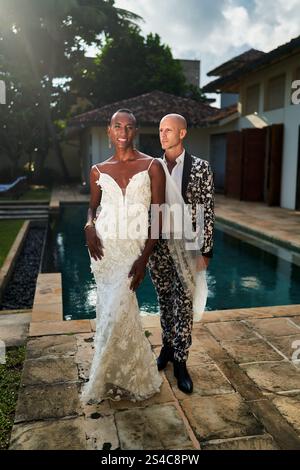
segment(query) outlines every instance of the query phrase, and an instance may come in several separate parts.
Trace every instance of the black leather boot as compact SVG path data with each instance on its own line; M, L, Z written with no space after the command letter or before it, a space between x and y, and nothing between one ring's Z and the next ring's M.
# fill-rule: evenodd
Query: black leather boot
M182 392L187 393L192 393L193 389L193 383L186 366L186 362L181 362L174 360L174 375L177 379L177 383L178 387Z
M163 370L167 365L169 361L173 362L174 358L174 355L173 348L169 346L163 346L160 353L159 357L157 359L157 364L158 370Z

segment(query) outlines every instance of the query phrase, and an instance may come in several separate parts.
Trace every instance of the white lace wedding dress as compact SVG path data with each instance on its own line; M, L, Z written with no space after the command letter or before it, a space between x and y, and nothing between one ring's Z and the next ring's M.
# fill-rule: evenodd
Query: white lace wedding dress
M151 201L150 177L147 169L134 175L129 181L127 187L123 190L113 178L105 173L100 173L97 183L102 189L100 212L96 222L96 230L102 241L104 248L104 255L101 261L91 258L91 267L97 286L96 329L94 340L94 355L90 372L89 380L83 387L82 400L86 403L95 403L108 398L115 400L128 399L133 401L146 399L160 390L162 380L158 371L155 358L142 327L139 309L135 293L129 289L131 278L127 278L131 267L140 254L144 246L148 230L148 211ZM128 232L132 238L127 238Z

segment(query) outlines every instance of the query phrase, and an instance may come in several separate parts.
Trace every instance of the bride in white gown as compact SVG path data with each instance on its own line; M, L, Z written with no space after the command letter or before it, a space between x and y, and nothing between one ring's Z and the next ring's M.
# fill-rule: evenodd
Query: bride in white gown
M83 386L82 399L84 403L96 403L108 398L113 400L128 399L133 401L146 399L159 391L162 382L153 353L142 327L135 291L144 276L147 262L156 241L148 237L149 226L148 213L151 204L164 204L165 175L161 165L158 161L139 152L132 147L136 131L136 120L129 110L120 110L113 115L108 130L109 137L115 148L115 155L99 165L94 165L91 170L91 197L87 223L85 227L86 239L91 259L91 267L97 286L96 329L94 340L94 354L88 382Z

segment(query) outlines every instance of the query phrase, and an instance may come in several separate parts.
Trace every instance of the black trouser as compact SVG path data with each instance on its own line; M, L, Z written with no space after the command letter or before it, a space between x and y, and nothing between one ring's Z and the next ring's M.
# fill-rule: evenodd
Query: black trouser
M188 350L191 345L192 340L191 335L193 323L193 315L192 300L184 288L177 273L174 263L169 252L166 240L159 240L155 246L154 250L149 260L149 269L152 280L157 292L160 308L160 315L162 331L162 337L163 345L173 347L175 360L182 362L187 360L188 356Z

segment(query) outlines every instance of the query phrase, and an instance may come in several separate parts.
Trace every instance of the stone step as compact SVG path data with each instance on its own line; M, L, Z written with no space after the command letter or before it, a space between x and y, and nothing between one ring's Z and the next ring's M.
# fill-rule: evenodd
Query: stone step
M43 214L48 215L49 211L41 210L37 211L0 211L0 216L20 215L28 216L33 215L38 215Z
M23 219L32 220L34 219L43 220L48 218L49 214L45 212L46 213L31 213L11 214L0 214L0 220Z
M24 207L20 206L14 206L9 205L4 208L0 206L0 219L25 219L48 218L49 210L48 206L39 206L41 205L35 207L31 206Z
M31 212L34 214L41 212L48 212L48 208L42 207L38 209L29 208L27 209L22 209L21 207L17 207L17 208L0 209L0 214L7 214L11 212L12 213L20 213L24 214L31 213Z
M21 216L40 215L38 214L47 215L48 213L49 212L44 210L32 211L22 211L18 210L14 211L1 211L0 209L0 216L20 215Z
M5 204L0 204L0 210L37 210L41 209L45 210L48 209L48 205L46 204L42 204L32 205L32 204L24 206L25 205L15 205L11 204L3 205Z
M21 205L25 206L30 205L47 205L49 204L49 200L45 199L40 199L42 200L36 199L37 200L32 199L30 200L10 199L2 199L0 196L0 205Z

